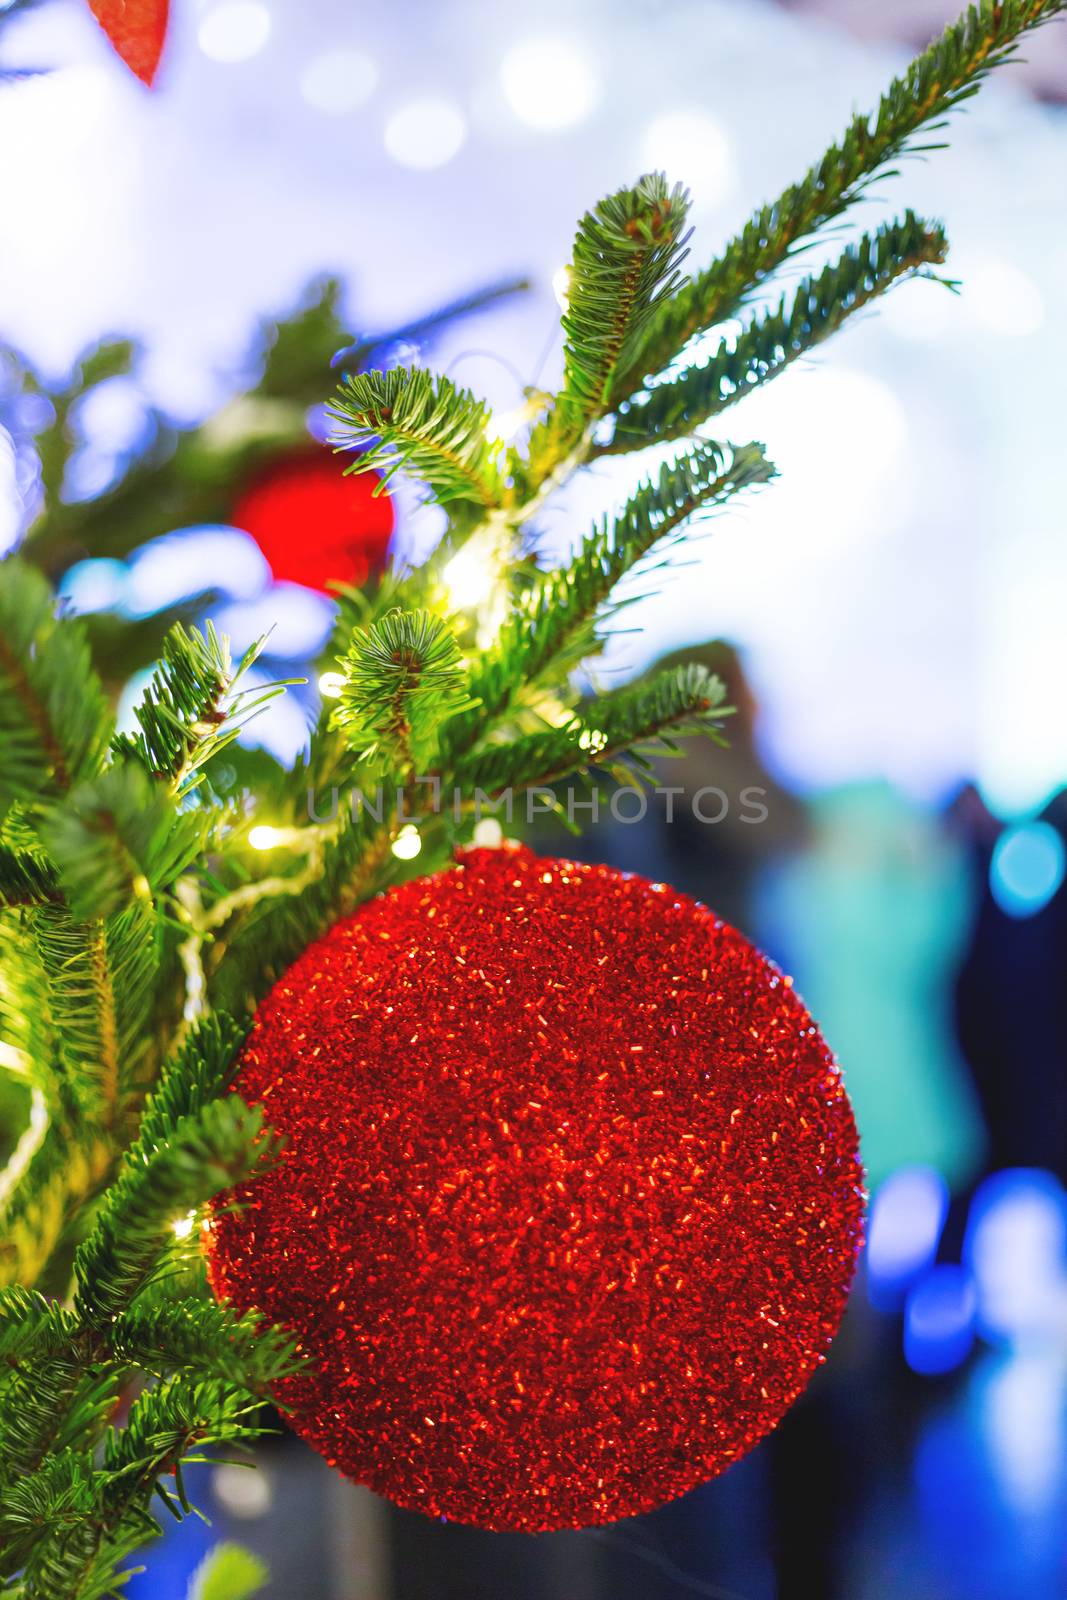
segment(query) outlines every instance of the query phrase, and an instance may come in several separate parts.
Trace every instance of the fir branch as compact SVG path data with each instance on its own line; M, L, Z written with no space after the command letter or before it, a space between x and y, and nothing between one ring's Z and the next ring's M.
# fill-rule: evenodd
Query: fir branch
M346 377L329 409L337 426L332 440L339 449L358 452L346 470L350 473L380 472L386 484L399 469L427 484L438 502L471 501L489 511L502 503L505 488L498 464L499 442L490 436L491 420L487 406L446 378L419 368L398 368Z
M587 426L610 409L618 373L631 365L647 323L678 283L678 266L685 252L688 194L681 186L669 187L663 174L654 173L602 200L579 224L568 279L567 308L561 320L566 337L564 387L531 433L522 473L527 494L537 487L579 440Z
M40 572L11 557L0 563L0 817L15 800L34 807L42 798L51 798L100 769L112 722L100 684L92 668L81 624L54 616L54 595Z
M28 1360L54 1359L70 1352L75 1343L78 1326L77 1320L68 1309L21 1285L15 1285L0 1289L0 1393L10 1378L12 1370Z
M688 535L693 518L723 505L739 493L769 481L775 472L758 443L737 447L706 442L662 467L656 479L644 480L613 522L606 518L594 528L568 565L540 575L518 598L493 646L472 669L470 690L482 709L448 726L443 737L452 752L462 750L484 727L485 721L506 711L520 690L531 687L549 671L561 678L596 647L594 626L603 608L623 578L640 568L647 558Z
M0 1290L0 1437L4 1441L0 1463L0 1505L13 1480L36 1470L50 1446L59 1418L63 1415L81 1379L85 1354L81 1347L77 1320L72 1313L19 1285Z
M252 717L280 692L285 685L254 686L240 691L236 685L262 651L265 640L257 640L233 667L227 640L218 636L210 620L203 634L178 622L168 632L163 643L160 663L134 712L140 731L116 736L112 747L116 756L136 758L153 778L168 780L172 793L183 798L199 783L205 764L233 741Z
M754 319L732 344L725 339L707 363L691 367L640 394L619 413L612 441L599 447L597 454L611 454L685 436L820 345L854 315L895 284L945 259L947 244L942 229L922 222L909 210L900 221L886 225L847 248L842 257L799 285L790 303L784 295L775 309Z
M164 1148L184 1119L198 1116L203 1109L224 1094L231 1085L237 1069L239 1051L248 1029L222 1011L216 1011L201 1020L189 1031L176 1054L165 1063L156 1086L147 1097L140 1121L138 1136L125 1154L123 1170L134 1173L146 1165L158 1151Z
M84 920L112 915L133 899L149 900L171 886L202 852L213 817L209 810L177 810L171 789L149 778L142 765L131 759L115 761L103 774L76 786L42 820L41 837L58 870L59 878L74 917Z
M237 1184L261 1163L267 1164L278 1152L278 1143L266 1130L262 1107L248 1107L238 1096L230 1095L178 1120L165 1143L141 1166L128 1165L111 1189L92 1232L76 1252L74 1267L78 1288L75 1310L100 1327L123 1311L151 1279L173 1237L173 1223L214 1195Z
M62 901L62 897L54 868L44 855L36 851L15 849L0 842L0 909Z
M21 1284L28 1287L36 1283L47 1268L68 1225L95 1196L111 1174L115 1156L113 1139L89 1127L53 1120L0 1212L0 1285Z
M426 610L402 611L398 607L367 628L355 630L343 664L343 682L332 722L344 730L351 749L370 758L381 752L391 757L408 780L421 768L435 744L441 721L472 707L466 665L448 623Z
M159 971L156 924L152 913L140 902L101 922L76 922L65 909L51 905L25 913L47 992L47 1004L56 1042L55 1065L72 1100L88 1114L112 1122L121 1110L123 1100L141 1080L143 1067L154 1049L154 1035L149 1024Z
M799 183L789 186L777 200L760 208L719 257L659 307L618 389L619 396L630 394L676 358L692 337L737 315L748 296L761 285L822 226L836 218L863 196L873 181L891 174L891 166L906 156L939 148L938 143L915 143L917 133L941 129L948 114L976 93L985 75L1014 55L1020 36L1067 11L1067 0L983 0L969 9L912 62L906 74L891 83L873 114L856 114L840 142L833 144Z
M723 682L698 664L665 671L640 684L587 701L566 727L492 746L463 759L456 766L456 779L469 803L496 798L508 791L547 787L573 773L595 768L619 768L621 757L639 761L654 750L673 752L672 738L699 733L717 737L721 719L727 714Z
M106 1331L108 1344L115 1357L160 1377L175 1372L198 1373L241 1385L245 1390L265 1396L272 1385L299 1366L292 1337L283 1330L272 1327L255 1311L242 1315L210 1299L187 1297L180 1300L147 1305L140 1303L119 1315Z

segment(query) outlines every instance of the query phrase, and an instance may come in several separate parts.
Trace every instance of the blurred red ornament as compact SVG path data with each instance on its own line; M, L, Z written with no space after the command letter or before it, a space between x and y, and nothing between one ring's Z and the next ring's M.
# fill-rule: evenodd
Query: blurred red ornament
M134 74L149 87L154 81L164 45L168 22L169 0L89 0L90 9L118 54Z
M260 1007L235 1085L288 1139L280 1166L238 1191L239 1207L215 1214L207 1242L216 1292L294 1328L311 1365L282 1387L295 1428L333 1464L409 1508L489 1528L535 1531L605 1522L649 1510L719 1472L772 1429L822 1360L843 1312L862 1228L862 1178L852 1111L830 1053L786 979L736 931L676 890L611 870L506 849L469 851L453 870L397 888L336 925L292 966Z
M231 523L254 537L277 580L291 581L324 591L331 580L358 587L384 568L394 524L393 503L387 494L374 494L381 480L376 474L346 475L333 452L314 445L268 466L244 489L232 513Z

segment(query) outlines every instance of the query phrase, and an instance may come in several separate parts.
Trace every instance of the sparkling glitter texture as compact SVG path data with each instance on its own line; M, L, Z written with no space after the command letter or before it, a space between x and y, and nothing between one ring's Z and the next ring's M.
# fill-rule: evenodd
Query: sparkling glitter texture
M492 1529L542 1530L602 1523L653 1508L716 1474L773 1428L821 1361L842 1315L862 1229L862 1178L852 1111L829 1051L785 978L714 913L661 884L509 848L468 852L454 869L394 890L339 924L304 953L261 1005L236 1084L288 1137L282 1165L239 1193L244 1208L216 1215L207 1240L216 1292L296 1329L311 1366L285 1388L297 1431L338 1468L409 1508Z

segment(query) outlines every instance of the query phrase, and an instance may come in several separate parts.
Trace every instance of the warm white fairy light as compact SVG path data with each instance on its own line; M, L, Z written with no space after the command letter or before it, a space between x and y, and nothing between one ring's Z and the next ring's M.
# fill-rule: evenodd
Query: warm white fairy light
M473 845L484 848L498 848L502 845L504 838L503 829L499 821L495 818L484 818L477 822L473 831Z
M472 539L456 553L444 567L442 576L451 610L470 610L483 605L493 593L497 576L489 553L481 542Z
M185 1215L171 1222L171 1229L176 1239L184 1240L190 1237L196 1224L196 1210L191 1210Z
M562 312L568 311L570 284L570 266L562 265L554 271L551 281L553 294Z
M392 854L400 860L412 860L418 856L422 848L422 840L416 826L412 824L406 824L401 830L391 846Z
M276 848L286 840L286 831L267 825L256 825L249 831L248 842L252 848L259 851L266 851Z
M321 674L318 680L318 688L323 698L332 699L339 698L343 688L345 680L343 674L335 671L328 671Z

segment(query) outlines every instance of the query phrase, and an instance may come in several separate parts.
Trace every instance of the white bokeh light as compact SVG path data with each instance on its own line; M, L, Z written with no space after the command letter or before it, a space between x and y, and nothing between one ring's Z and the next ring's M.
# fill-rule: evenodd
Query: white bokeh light
M301 71L299 84L302 97L312 108L329 115L344 115L357 109L369 99L378 83L379 71L376 62L362 52L348 49L337 49L314 56Z
M736 187L737 177L728 138L717 122L702 112L694 110L678 110L657 117L646 128L641 141L640 163L644 169L663 170L671 181L682 181L692 192L696 209L715 206L729 197Z
M17 468L14 444L8 431L0 426L0 555L4 554L16 544L21 527L24 511L17 484Z
M922 278L918 278L900 284L880 302L879 312L882 322L894 335L907 342L924 343L938 339L961 324L959 299L942 285Z
M417 170L430 170L444 165L458 153L466 138L466 124L462 111L453 101L440 97L427 97L409 102L393 113L385 127L384 139L387 152L398 164Z
M977 266L965 275L962 292L965 308L983 325L1001 334L1019 337L1029 336L1039 331L1045 322L1045 304L1040 289L1027 273L1007 262L989 261Z
M268 10L256 0L225 0L206 13L200 23L197 36L200 49L209 59L226 64L235 64L251 58L265 46L271 31L271 19Z
M566 39L551 37L538 37L522 41L509 50L501 64L501 78L505 96L515 115L528 126L539 131L555 131L576 125L588 117L600 100L600 84L594 69L581 48Z

